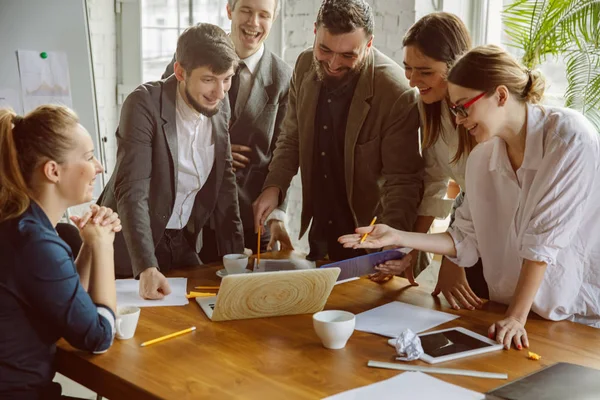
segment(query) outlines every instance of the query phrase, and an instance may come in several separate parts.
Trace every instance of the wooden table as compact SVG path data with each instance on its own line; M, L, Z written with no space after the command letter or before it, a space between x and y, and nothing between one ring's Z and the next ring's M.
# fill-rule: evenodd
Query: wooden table
M198 399L202 398L287 399L317 399L386 379L400 372L367 367L367 360L394 361L394 349L387 344L387 339L376 335L355 331L344 350L328 350L323 348L313 329L311 315L304 315L211 323L194 300L188 306L143 308L134 338L122 341L117 340L107 353L97 356L75 350L63 341L58 343L57 366L59 372L110 399ZM542 356L541 362L527 359L527 351L500 351L440 364L444 367L508 373L510 381L548 365L561 361L575 363L600 369L600 330L569 322L551 322L532 316L527 325L531 349ZM488 302L481 311L452 311L445 300L430 296L431 288L409 287L406 280L397 277L382 286L364 278L334 287L325 309L339 309L359 313L395 300L460 315L458 319L433 329L461 326L485 335L489 326L503 315L505 306ZM220 280L214 273L222 266L212 265L185 270L173 271L169 276L188 276L188 291L199 285L218 285ZM445 375L434 375L439 379L480 392L485 392L509 381ZM139 347L141 342L196 325L196 332L144 348ZM416 365L428 365L416 360Z

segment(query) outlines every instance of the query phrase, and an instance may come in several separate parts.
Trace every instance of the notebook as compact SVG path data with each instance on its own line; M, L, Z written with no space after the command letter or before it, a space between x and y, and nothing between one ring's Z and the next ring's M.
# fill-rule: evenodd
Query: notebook
M574 364L561 362L545 368L486 393L486 400L600 400L600 370L590 368Z
M195 299L210 320L214 321L223 321L299 314L314 313L323 309L340 272L338 267L328 269L312 269L228 275L223 277L218 295L209 297L199 297Z
M341 270L338 280L343 280L368 275L377 272L374 267L387 261L401 259L410 252L410 249L403 248L401 249L395 249L372 253L324 265L320 267L321 269L332 268L340 268Z

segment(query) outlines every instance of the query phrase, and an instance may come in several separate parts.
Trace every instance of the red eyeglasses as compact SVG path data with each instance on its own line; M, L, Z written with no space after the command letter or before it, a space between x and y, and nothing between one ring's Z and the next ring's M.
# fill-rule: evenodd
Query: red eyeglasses
M452 105L450 106L450 110L455 117L460 115L460 116L465 118L469 116L467 109L476 102L483 97L486 93L485 91L477 96L471 99L462 105Z

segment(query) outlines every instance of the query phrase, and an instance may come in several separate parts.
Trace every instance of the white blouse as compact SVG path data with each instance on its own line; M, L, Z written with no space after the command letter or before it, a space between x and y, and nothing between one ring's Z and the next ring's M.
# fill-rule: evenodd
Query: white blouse
M468 158L466 174L467 192L464 203L457 209L455 223L449 231L454 240L457 252L456 264L469 267L482 257L485 280L488 284L491 300L506 304L511 303L524 259L548 263L545 275L533 303L532 310L546 319L555 320L566 319L600 328L600 148L599 137L593 126L581 114L569 109L529 105L528 109L526 146L522 165L515 173L511 166L504 141L496 137L477 146Z
M440 129L440 134L437 141L433 145L422 152L425 163L424 186L424 195L418 211L418 215L445 218L450 214L454 199L445 198L447 191L449 179L453 179L460 187L463 192L465 188L466 154L455 163L451 163L458 146L458 133L453 123L447 102L442 100L441 110L442 110ZM419 101L419 108L422 126L426 125L423 104Z

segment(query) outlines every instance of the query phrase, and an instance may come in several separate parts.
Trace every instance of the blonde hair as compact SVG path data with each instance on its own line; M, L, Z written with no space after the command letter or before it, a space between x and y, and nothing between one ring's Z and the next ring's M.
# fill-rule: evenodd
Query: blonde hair
M459 56L471 49L471 39L467 27L460 18L453 14L445 12L435 12L424 16L409 28L403 39L403 47L410 46L415 46L426 56L446 64L449 69ZM439 139L442 114L442 101L431 104L426 104L421 101L424 117L422 147L426 149L434 145ZM473 146L468 143L459 142L459 146L452 162L457 162L464 153L468 154ZM459 126L458 130L465 129Z
M64 154L73 147L73 143L67 134L67 130L77 125L79 121L77 115L66 107L55 105L45 105L37 108L24 117L18 116L12 109L0 109L0 175L2 179L0 186L0 222L20 216L30 205L30 183L34 171L43 161L52 160L60 163L64 161Z
M511 55L499 46L493 45L483 45L473 49L460 58L451 69L448 75L448 81L459 86L485 92L491 92L501 85L506 86L510 93L520 102L536 104L542 100L545 89L545 79L539 70L532 71L524 67Z

